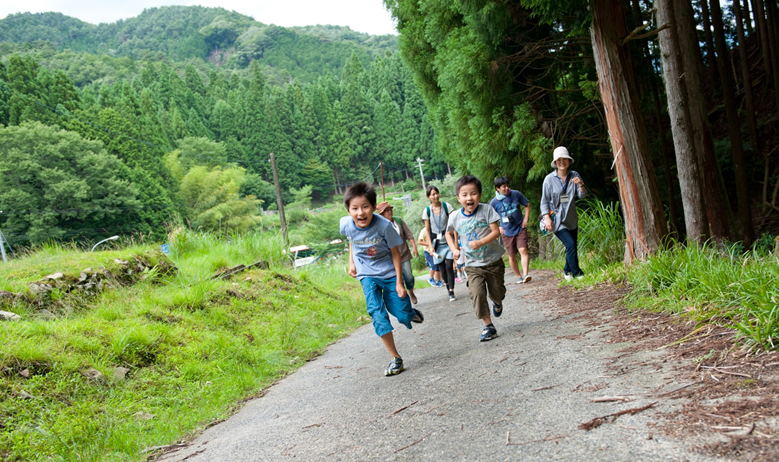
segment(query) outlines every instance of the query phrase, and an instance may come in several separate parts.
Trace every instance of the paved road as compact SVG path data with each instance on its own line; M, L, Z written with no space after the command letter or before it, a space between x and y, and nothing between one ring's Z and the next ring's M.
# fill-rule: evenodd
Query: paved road
M594 329L571 317L559 317L539 295L541 288L555 283L550 273L540 273L527 285L510 284L503 316L495 321L500 336L491 342L479 343L480 323L474 316L463 284L456 289L458 300L450 304L443 289L429 288L417 292L426 320L410 331L402 327L396 331L396 340L407 370L394 378L382 376L389 359L369 324L329 347L325 353L269 389L264 397L251 401L232 418L205 431L187 447L160 458L165 461L222 461L307 460L346 461L381 460L501 460L544 461L711 460L692 450L693 443L669 439L647 423L659 422L658 412L668 411L674 402L656 398L657 394L679 387L661 370L634 368L616 377L610 361L625 345L604 342L606 326ZM646 405L659 400L657 406L634 415L624 415L588 432L577 426L596 417ZM621 403L592 403L591 398L630 394L634 401ZM637 365L657 354L644 352L620 359Z

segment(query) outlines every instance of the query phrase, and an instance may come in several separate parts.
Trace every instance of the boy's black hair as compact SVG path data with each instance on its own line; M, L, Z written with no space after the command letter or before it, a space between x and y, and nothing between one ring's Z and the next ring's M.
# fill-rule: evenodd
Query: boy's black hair
M456 183L455 188L456 194L459 195L459 191L462 186L470 184L475 184L480 194L482 193L482 184L480 180L476 177L471 175L467 175L460 178Z
M500 176L494 179L494 185L496 189L503 185L508 185L509 181L507 177L503 176Z
M370 185L364 182L360 182L347 188L344 195L344 205L348 211L350 202L353 198L360 197L366 197L372 206L375 208L377 204L377 194L375 189Z
M440 194L440 192L438 188L436 186L430 185L431 186L427 186L426 193L426 197L429 197L432 191L434 190Z

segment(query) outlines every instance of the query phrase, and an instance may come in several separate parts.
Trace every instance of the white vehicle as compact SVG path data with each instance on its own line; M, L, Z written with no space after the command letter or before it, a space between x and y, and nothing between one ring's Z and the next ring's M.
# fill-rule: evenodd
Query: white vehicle
M294 267L297 268L309 265L315 263L319 259L319 255L317 254L316 250L312 249L304 245L296 246L289 249L290 255L294 262Z

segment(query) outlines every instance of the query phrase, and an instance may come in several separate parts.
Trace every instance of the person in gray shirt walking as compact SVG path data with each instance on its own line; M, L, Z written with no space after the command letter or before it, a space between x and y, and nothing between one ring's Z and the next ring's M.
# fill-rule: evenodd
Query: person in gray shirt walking
M574 161L566 148L561 146L554 150L552 165L556 170L548 175L544 180L540 205L543 223L546 230L554 233L566 248L566 260L564 268L565 279L569 280L585 275L579 266L578 257L578 216L575 203L576 197L584 198L587 193L583 181L578 172L568 169Z

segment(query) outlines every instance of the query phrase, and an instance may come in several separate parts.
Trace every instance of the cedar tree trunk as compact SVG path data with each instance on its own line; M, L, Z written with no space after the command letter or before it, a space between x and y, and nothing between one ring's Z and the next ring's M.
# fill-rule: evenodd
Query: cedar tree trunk
M682 61L674 11L673 0L656 0L654 4L656 8L658 24L670 26L658 33L665 87L668 100L668 108L673 136L688 242L697 241L700 245L708 238L708 225L704 205L704 197L688 103L685 69Z
M626 237L625 263L629 264L636 260L643 260L661 246L663 237L667 234L666 224L652 163L644 120L637 94L635 78L629 52L622 42L627 35L621 0L592 0L593 22L591 28L591 36L595 61L615 162L621 200L625 217Z
M734 91L734 86L727 68L728 51L726 47L721 8L717 0L713 0L711 4L711 11L715 37L715 46L719 55L717 61L721 81L726 112L728 123L728 127L735 173L738 209L737 216L742 239L746 245L751 245L754 239L754 230L752 222L751 209L743 147L740 130L740 119L738 115Z
M725 199L726 195L720 167L713 145L708 115L708 107L702 86L700 49L698 43L696 25L691 5L687 0L673 0L674 12L676 19L676 28L683 67L686 75L685 82L687 89L687 102L690 114L695 144L703 186L705 206L711 235L719 240L725 239L731 241L735 235L732 229L733 217L729 202Z

